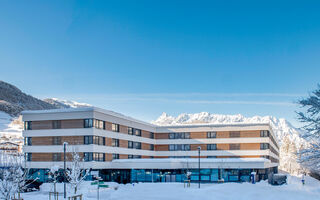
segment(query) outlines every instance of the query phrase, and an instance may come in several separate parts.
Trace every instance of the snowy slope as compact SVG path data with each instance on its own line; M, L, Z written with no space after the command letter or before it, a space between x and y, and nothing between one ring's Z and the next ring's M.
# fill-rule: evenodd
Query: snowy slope
M298 129L293 126L286 120L282 118L279 119L271 116L263 116L245 117L241 114L235 115L231 115L213 114L206 112L200 112L202 113L188 114L184 113L177 116L177 117L170 116L164 112L157 120L151 122L154 124L162 126L167 125L199 124L233 124L238 123L242 124L253 123L270 123L276 136L278 140L281 145L280 152L280 168L291 173L298 173L301 167L296 161L297 158L296 153L300 149L308 146L308 142L302 138L302 131Z

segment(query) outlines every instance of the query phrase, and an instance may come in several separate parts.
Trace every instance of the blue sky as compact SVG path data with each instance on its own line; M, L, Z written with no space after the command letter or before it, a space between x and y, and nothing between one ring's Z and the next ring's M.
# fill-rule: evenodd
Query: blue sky
M298 125L294 111L299 108L293 103L314 89L319 81L320 67L320 1L314 1L89 1L15 1L5 0L0 2L0 79L15 85L27 93L40 98L51 97L74 100L117 111L147 121L155 119L163 112L173 115L205 111L223 114L242 114L246 116L261 115L270 115L287 118L292 123Z

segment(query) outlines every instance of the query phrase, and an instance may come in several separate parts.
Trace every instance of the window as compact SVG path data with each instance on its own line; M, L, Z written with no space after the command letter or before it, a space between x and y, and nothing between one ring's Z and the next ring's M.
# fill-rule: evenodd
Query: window
M154 145L152 144L150 144L150 150L153 151L154 149Z
M26 137L24 143L25 141L25 145L28 146L32 146L32 137Z
M216 150L217 149L216 144L207 144L207 150Z
M181 132L177 133L169 133L169 139L190 139L190 133L188 132Z
M93 153L91 152L85 152L84 155L84 161L89 162L87 161L92 161L93 159Z
M150 138L153 139L154 139L154 133L150 132Z
M99 145L105 145L105 137L103 137L99 136Z
M27 161L32 161L32 153L26 153L26 157Z
M84 128L92 128L93 126L93 119L84 119Z
M112 154L112 159L119 159L119 154Z
M207 156L207 158L218 158L215 156Z
M61 145L61 137L53 137L52 140L52 145Z
M133 142L132 141L128 141L128 148L133 148Z
M97 136L93 136L93 144L99 144L99 138L101 137Z
M93 144L93 136L84 136L84 144Z
M267 143L260 143L260 149L262 150L269 149L269 144Z
M267 130L261 130L260 133L260 137L269 137L269 131Z
M59 153L53 153L53 159L52 157L53 161L61 161L61 154Z
M216 132L207 132L207 138L216 138Z
M105 161L105 154L103 153L93 153L93 159L91 159L98 162L102 162Z
M240 150L240 144L229 144L229 149L232 150Z
M137 136L141 136L141 130L139 129L134 129L136 137Z
M105 125L104 121L96 119L94 119L94 127L98 129L105 129Z
M115 147L119 147L119 139L112 139L112 146Z
M133 159L133 155L128 155L128 159Z
M32 122L30 121L25 121L24 124L24 129L27 130L32 130Z
M229 132L229 134L230 138L239 137L240 137L240 132L238 131L233 131Z
M112 123L112 131L115 132L119 132L119 124L116 124Z
M169 151L189 151L190 149L190 144L173 144L169 145Z
M135 149L141 149L141 143L139 142L134 142L133 144Z
M130 127L128 127L128 133L129 135L133 135L134 131L134 129Z
M53 121L52 122L52 128L55 129L61 129L61 121L59 120L55 120Z
M141 157L141 155L133 155L133 159L140 159Z

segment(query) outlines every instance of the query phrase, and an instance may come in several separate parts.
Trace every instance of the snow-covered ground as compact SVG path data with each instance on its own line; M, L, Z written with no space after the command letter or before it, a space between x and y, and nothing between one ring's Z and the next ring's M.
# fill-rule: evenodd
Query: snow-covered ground
M133 185L129 184L125 185L113 183L106 183L112 187L118 186L118 190L112 189L100 189L100 199L117 200L139 200L143 199L150 200L210 200L214 199L225 200L234 200L232 199L245 200L255 199L264 200L276 199L287 200L315 200L320 198L320 182L310 177L306 177L306 185L302 186L300 178L293 176L288 176L288 184L280 186L270 186L267 182L263 181L256 184L244 183L205 184L201 184L201 189L198 189L198 184L191 184L191 188L184 188L183 183L141 183ZM52 188L52 184L44 184L41 188L40 192L23 193L23 197L25 200L38 199L48 199L48 193ZM80 192L84 194L84 199L89 200L97 199L97 193L96 186L90 185L90 182L85 182L83 186L81 187ZM58 188L62 193L63 185L59 183Z

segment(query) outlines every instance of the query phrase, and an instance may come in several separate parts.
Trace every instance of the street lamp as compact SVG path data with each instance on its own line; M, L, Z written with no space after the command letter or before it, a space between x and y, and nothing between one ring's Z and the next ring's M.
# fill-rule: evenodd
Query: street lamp
M199 182L198 188L200 188L201 177L200 174L200 156L201 146L198 146L197 150L198 148L198 168Z
M64 199L66 199L66 146L69 144L66 142L63 143L64 155Z

